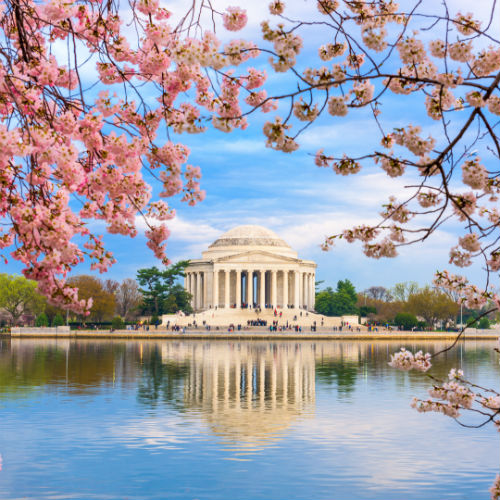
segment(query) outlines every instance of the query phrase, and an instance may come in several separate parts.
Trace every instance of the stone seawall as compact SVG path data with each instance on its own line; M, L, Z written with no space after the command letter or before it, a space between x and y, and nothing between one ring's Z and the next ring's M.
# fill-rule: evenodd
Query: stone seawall
M323 331L319 327L317 332L306 331L300 332L289 331L281 332L271 332L265 327L232 332L222 331L207 331L203 329L190 329L184 333L161 330L144 331L122 330L113 331L105 330L74 330L70 331L68 327L60 327L56 328L20 328L12 329L11 337L20 338L43 338L50 337L80 339L167 339L201 339L208 340L215 339L248 340L256 339L261 340L316 340L444 340L454 340L457 334L453 332L422 332L400 331L358 332L352 331L339 332ZM464 336L465 340L495 340L499 338L499 331L475 330L468 329Z
M30 336L28 337L37 336L43 337L48 336L71 336L70 326L60 326L58 327L15 327L11 328L11 336L15 337Z

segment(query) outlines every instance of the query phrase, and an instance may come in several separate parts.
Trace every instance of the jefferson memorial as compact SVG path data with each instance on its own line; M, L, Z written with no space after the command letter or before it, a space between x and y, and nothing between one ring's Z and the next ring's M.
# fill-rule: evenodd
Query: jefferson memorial
M234 228L223 234L202 253L202 258L191 260L185 271L185 288L192 296L192 307L197 312L218 309L258 309L273 308L313 311L315 298L315 276L316 264L312 261L299 259L297 253L282 239L272 231L264 227L255 225L243 225Z

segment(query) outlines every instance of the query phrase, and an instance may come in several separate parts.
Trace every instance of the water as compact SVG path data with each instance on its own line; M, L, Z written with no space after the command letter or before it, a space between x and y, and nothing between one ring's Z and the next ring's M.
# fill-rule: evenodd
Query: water
M451 419L437 414L419 414L408 406L413 395L425 396L428 383L424 375L401 373L387 366L389 354L399 349L401 342L293 341L266 342L10 340L0 340L0 499L234 499L485 499L499 467L498 433L490 426L473 430L463 428ZM488 387L500 387L500 370L494 342L470 340L440 358L433 373L444 376L452 366L462 367L470 378ZM445 346L441 341L406 346L433 351Z

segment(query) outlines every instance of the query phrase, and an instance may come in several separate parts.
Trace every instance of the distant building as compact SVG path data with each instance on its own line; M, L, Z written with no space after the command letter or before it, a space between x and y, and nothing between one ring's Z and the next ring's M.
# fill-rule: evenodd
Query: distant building
M202 258L192 260L186 269L185 288L193 296L192 305L195 311L203 311L217 308L275 308L313 311L315 298L315 277L316 265L314 261L300 259L295 251L272 231L264 227L255 225L243 225L232 229L222 235L202 253Z

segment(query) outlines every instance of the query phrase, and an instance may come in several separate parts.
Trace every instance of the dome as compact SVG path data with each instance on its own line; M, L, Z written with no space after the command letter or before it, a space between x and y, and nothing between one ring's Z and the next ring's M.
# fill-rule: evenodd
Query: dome
M261 226L255 225L243 225L234 228L221 235L216 241L209 246L208 248L232 246L272 246L290 248L289 245L271 230Z
M277 234L271 230L262 226L256 225L242 225L231 229L224 233L209 246L207 251L202 253L203 257L208 259L246 252L254 250L260 250L276 254L293 258L297 258L297 253L282 239Z

